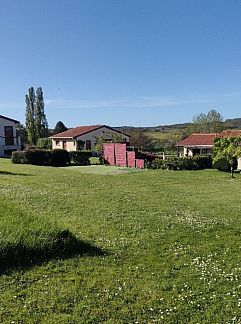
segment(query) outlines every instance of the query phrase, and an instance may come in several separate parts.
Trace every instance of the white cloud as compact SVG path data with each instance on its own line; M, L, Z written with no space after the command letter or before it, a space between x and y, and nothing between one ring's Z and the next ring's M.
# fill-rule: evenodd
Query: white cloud
M45 99L46 108L51 109L51 108L56 109L56 108L63 109L87 109L98 108L102 109L107 108L115 109L148 108L162 108L175 106L182 105L186 105L205 104L209 105L214 104L218 102L228 102L232 100L240 99L241 95L241 91L233 91L233 92L208 95L200 94L196 93L192 93L178 97L158 96L142 96L130 98L105 99L99 100L93 99L89 100L85 99L78 99L74 100L61 98ZM25 108L25 104L21 102L22 103L12 102L0 102L0 109L12 109Z
M58 99L47 99L45 102L48 107L70 108L74 109L75 108L83 109L100 108L146 108L160 108L170 106L174 106L182 104L192 104L205 103L210 104L216 101L210 98L196 97L189 96L189 97L178 98L155 96L142 96L144 97L128 98L124 98L112 100L86 100L82 99L78 100Z

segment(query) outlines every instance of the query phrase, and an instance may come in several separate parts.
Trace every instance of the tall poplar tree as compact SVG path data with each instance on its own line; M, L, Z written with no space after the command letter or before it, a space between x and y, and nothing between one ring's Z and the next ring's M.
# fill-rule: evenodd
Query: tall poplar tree
M35 124L36 134L37 138L41 138L48 137L48 125L44 109L44 101L43 92L41 87L39 87L36 91L36 95L35 114Z
M29 143L34 144L36 144L37 139L36 138L35 119L35 92L33 87L30 87L28 93L29 94L25 96L26 108L26 116L25 114L26 120L26 127L27 135Z
M44 110L44 101L42 88L40 86L37 90L35 95L34 87L30 87L32 88L29 88L28 96L27 94L25 98L26 104L26 128L28 136L28 140L30 144L36 144L39 138L48 137L48 125L46 117Z

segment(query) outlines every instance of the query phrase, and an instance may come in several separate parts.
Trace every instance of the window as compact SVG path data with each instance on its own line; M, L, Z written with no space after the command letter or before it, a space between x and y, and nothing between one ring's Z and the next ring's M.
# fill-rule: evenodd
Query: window
M59 141L57 139L56 144L57 145L59 145Z
M4 127L5 131L5 143L6 147L8 145L14 145L13 127L14 126L6 126Z
M90 140L86 140L86 150L91 150L91 141Z

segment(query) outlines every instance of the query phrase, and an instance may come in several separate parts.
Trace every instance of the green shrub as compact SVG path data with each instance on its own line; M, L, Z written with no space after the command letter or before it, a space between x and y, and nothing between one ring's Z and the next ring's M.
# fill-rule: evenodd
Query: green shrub
M23 152L16 151L18 152L13 152L12 157L12 162L15 163L30 164L34 165L51 166L64 166L68 164L69 162L69 154L66 150L58 149L53 150L35 149L29 149L31 150L21 151Z
M231 165L227 158L225 157L223 157L219 156L221 157L216 158L214 162L213 163L213 168L220 170L218 171L223 171L230 172L231 170Z
M13 152L12 153L12 157L11 159L12 163L17 164L25 164L27 163L26 158L25 152L23 151L15 151Z
M16 151L12 153L12 162L16 164L18 163L23 164L43 165L51 165L51 151L35 149L29 149L31 150L23 151Z
M157 158L155 159L151 162L147 162L147 167L151 167L153 169L166 169L166 165L165 160L159 159L161 158Z
M70 163L70 157L69 152L65 151L67 150L59 149L55 149L51 151L51 165L57 167L61 166L65 166Z
M49 151L41 149L36 149L32 150L33 149L26 151L25 152L26 163L34 165L51 165L51 151Z
M149 162L149 167L153 169L158 169L179 170L198 170L212 168L212 160L211 156L206 156L185 157L171 157L164 160L159 158L157 158L150 163Z
M51 139L47 137L48 138L39 138L37 142L37 147L41 149L52 149L52 141Z
M201 169L211 169L212 167L212 157L211 155L201 156L197 156L199 155L195 156L194 155L194 159L195 159L197 164L200 170Z
M71 151L70 153L69 151L70 159L71 163L72 163L76 165L90 165L90 158L92 155L93 154L89 151Z

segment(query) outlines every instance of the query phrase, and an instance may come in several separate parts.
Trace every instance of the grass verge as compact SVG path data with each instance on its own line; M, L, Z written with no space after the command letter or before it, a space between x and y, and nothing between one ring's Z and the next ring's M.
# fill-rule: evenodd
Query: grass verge
M25 213L15 206L13 202L11 204L7 203L0 199L0 217L1 225L0 248L0 274L12 269L29 267L46 261L55 258L68 258L77 255L99 255L104 253L99 249L86 242L79 240L67 229L62 229L54 222L30 213Z

